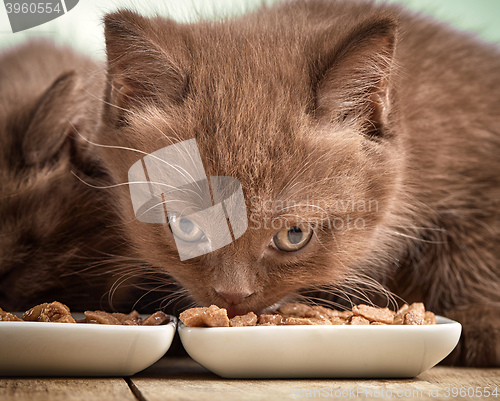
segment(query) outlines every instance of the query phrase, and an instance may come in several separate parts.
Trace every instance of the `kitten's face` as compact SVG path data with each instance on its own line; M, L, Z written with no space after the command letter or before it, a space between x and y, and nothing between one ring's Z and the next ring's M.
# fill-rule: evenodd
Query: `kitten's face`
M395 145L381 137L385 115L384 89L371 70L362 76L375 87L365 88L353 103L350 85L336 75L345 67L344 62L332 72L330 66L318 66L319 55L310 49L297 51L312 41L269 25L267 29L254 31L248 21L226 26L201 25L190 28L159 20L145 20L132 13L120 13L107 17L106 24L110 82L108 100L115 106L106 110L108 129L100 139L107 144L140 150L108 149L106 158L118 181L126 183L128 169L144 155L181 141L195 138L207 176L228 176L237 178L242 185L248 216L248 229L241 237L221 249L181 262L174 239L178 225L141 223L135 218L128 188L119 187L120 207L132 240L147 261L165 270L186 288L197 303L204 305L216 304L229 309L230 314L259 311L278 303L301 289L339 282L366 261L374 247L377 227L383 222L394 188L398 158L391 155ZM366 33L356 34L357 45L350 56L353 64L385 49L391 41L383 39L394 32L386 27L379 32L371 30L365 47L359 43ZM126 51L135 40L134 49L144 45L150 53ZM197 223L183 215L190 231ZM145 36L136 39L132 31ZM354 76L353 83L359 82L360 76Z

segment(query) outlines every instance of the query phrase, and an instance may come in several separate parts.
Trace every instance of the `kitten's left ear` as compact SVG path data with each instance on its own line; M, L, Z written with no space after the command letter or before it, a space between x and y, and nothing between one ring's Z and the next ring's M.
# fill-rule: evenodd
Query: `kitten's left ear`
M346 124L362 124L364 133L371 137L382 135L387 122L390 109L389 89L390 77L395 49L397 25L394 19L389 17L384 17L377 19L371 19L357 26L324 60L317 68L316 105L316 115L322 121Z

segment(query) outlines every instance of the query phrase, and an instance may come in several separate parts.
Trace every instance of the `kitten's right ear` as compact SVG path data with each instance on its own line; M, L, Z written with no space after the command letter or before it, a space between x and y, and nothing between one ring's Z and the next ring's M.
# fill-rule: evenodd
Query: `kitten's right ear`
M108 84L107 101L116 109L112 112L119 120L128 110L140 107L145 103L151 102L163 104L174 103L179 103L185 95L187 88L188 75L183 66L186 62L186 48L178 24L174 21L145 18L132 11L120 11L108 15L104 18L106 47L108 64Z

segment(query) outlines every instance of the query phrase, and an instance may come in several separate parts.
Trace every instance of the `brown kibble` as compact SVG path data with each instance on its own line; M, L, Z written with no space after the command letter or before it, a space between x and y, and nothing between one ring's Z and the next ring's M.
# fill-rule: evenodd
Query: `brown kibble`
M122 325L140 325L142 324L142 320L140 317L138 312L135 310L128 314L118 313L112 313L111 315L117 319Z
M420 325L425 324L425 308L423 303L413 303L408 309L404 316L404 324L411 325Z
M414 302L416 303L413 303L409 306L408 311L414 311L420 314L425 314L425 308L424 304L419 302Z
M186 326L195 327L205 327L204 310L207 308L201 307L197 307L195 308L191 308L185 311L180 314L179 318Z
M66 316L62 316L58 319L53 321L53 322L62 323L76 323L75 319L70 315L64 315Z
M367 305L362 304L353 306L352 310L355 315L363 317L371 322L380 322L386 324L392 324L394 317L394 312L386 308L378 308Z
M392 311L387 308L380 308L362 304L353 307L352 311L341 311L330 309L320 306L310 306L297 303L288 303L279 308L280 313L272 314L263 314L258 316L251 312L246 315L237 316L228 321L231 327L246 326L254 326L256 321L258 326L295 325L381 325L404 324L410 325L425 324L435 324L435 315L431 312L426 312L423 303L415 303L409 306L405 304L396 312ZM226 311L215 306L208 308L193 308L181 314L181 320L187 325L194 327L214 327L207 324L205 315L211 308L217 311Z
M295 317L291 316L293 317L287 317L285 320L285 324L288 325L332 325L331 321L329 319L311 318L303 318Z
M312 324L319 325L331 325L333 324L331 320L327 318L308 318L314 323Z
M279 310L282 314L263 314L258 316L253 312L228 318L226 309L216 306L192 308L181 313L180 319L186 326L195 327L229 327L295 325L386 325L390 324L421 325L436 324L436 318L433 312L425 311L424 303L417 303L409 305L405 304L396 312L391 311L387 308L379 308L362 304L353 307L352 311L340 311L319 306L312 306L296 303L285 304ZM161 325L170 322L170 317L161 311L152 314L143 321L136 310L128 314L120 313L111 313L99 311L85 311L85 319L78 323L87 323L113 325ZM71 323L76 323L67 306L58 302L39 304L25 312L22 320L29 321ZM0 308L0 321L22 321L18 317Z
M121 325L121 321L111 314L104 311L97 310L99 311L86 311L84 312L86 319L86 323L97 324L117 325Z
M278 310L278 312L286 316L299 317L305 317L307 313L311 311L313 309L309 306L304 304L296 303L289 303L281 306Z
M71 315L70 310L67 306L59 302L56 301L51 303L44 303L36 306L27 311L23 315L23 320L26 321L52 322L65 323L77 323Z
M316 324L312 321L312 319L300 317L287 317L284 324L287 325L312 325Z
M223 308L220 308L215 305L211 305L210 307L206 307L192 308L185 311L181 313L179 318L186 326L195 327L229 327L229 319L227 315L227 310Z
M163 325L169 322L170 322L170 317L162 311L158 311L152 314L142 321L142 325L147 326L154 326Z
M370 325L370 321L367 319L361 316L358 316L354 315L350 320L350 324L353 325Z
M4 311L0 308L0 321L22 321L22 319L18 317L11 313Z
M258 318L256 314L252 312L247 313L249 314L243 315L238 315L230 319L229 323L231 327L255 326L257 323Z
M343 319L348 320L353 316L353 315L352 311L336 311L338 312L338 316Z
M396 313L394 317L393 324L396 325L400 325L404 324L404 318L407 311L408 311L409 305L405 304L396 312Z
M48 304L49 303L44 303L35 306L32 308L26 311L23 315L22 320L27 321L49 321L47 320L41 320L45 318L41 316L44 309Z
M424 324L424 317L420 314L414 311L410 311L405 314L404 320L404 324L407 325L420 325Z
M334 317L330 318L332 325L344 325L348 323L348 319L345 319L341 317Z
M285 319L282 315L276 314L263 314L258 316L258 325L268 325L266 326L273 325L281 325L285 324Z
M76 323L74 319L71 315L70 309L65 305L61 303L56 301L51 303L46 306L42 312L42 315L46 316L50 322L72 323Z
M205 312L205 323L211 327L229 327L229 320L226 309L220 308L215 305L210 305Z
M109 325L159 325L169 323L170 317L164 313L159 311L151 315L147 318L143 322L138 312L135 310L128 314L118 313L110 313L98 310L99 311L84 311L85 319L79 320L78 323L104 324ZM4 312L0 307L0 321L28 321L45 322L68 323L77 323L72 316L69 308L65 305L56 301L57 302L39 304L23 313L23 320L10 313Z
M426 311L425 314L424 320L424 324L428 325L437 324L435 315L434 313L430 311Z
M314 318L325 319L329 320L332 318L339 317L342 312L333 309L329 309L325 307L316 305L311 307L310 308L305 314L304 317L310 318Z

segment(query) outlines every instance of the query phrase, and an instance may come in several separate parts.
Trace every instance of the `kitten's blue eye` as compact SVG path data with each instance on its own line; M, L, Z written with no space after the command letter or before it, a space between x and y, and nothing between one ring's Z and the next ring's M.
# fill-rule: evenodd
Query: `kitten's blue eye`
M169 225L172 232L176 237L184 241L189 242L196 242L202 239L205 233L193 222L189 219L173 215L169 217Z
M282 251L289 252L296 251L304 247L310 240L312 236L313 232L312 227L308 226L294 226L290 228L286 228L282 229L275 234L273 238L273 241L276 248Z

